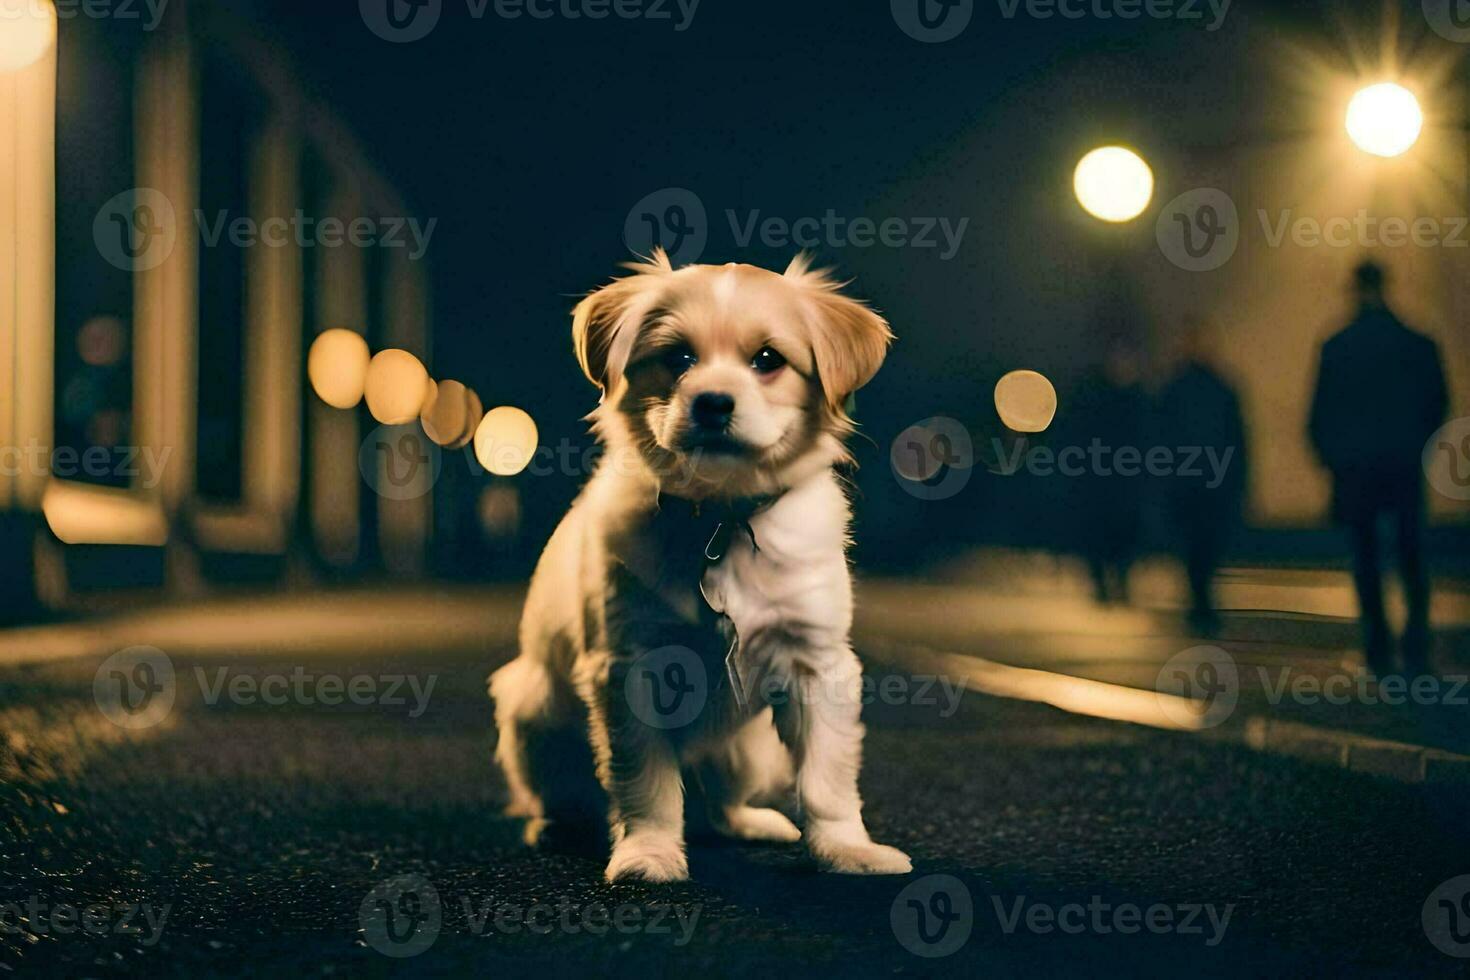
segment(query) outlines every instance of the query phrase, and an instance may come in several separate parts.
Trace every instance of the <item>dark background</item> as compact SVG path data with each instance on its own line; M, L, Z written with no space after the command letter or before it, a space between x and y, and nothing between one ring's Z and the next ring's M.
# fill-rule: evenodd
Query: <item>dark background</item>
M990 391L1001 374L1022 367L1043 371L1066 397L1098 351L1102 320L1144 320L1121 270L1153 249L1151 211L1139 235L1103 226L1078 210L1069 186L1076 159L1101 142L1142 146L1159 180L1155 203L1169 198L1190 149L1293 142L1328 124L1299 83L1302 63L1344 70L1385 42L1411 59L1417 49L1454 48L1428 31L1418 4L1237 1L1217 32L1203 3L1200 20L1005 17L997 2L977 2L969 29L946 44L919 44L897 29L888 3L841 0L704 0L686 32L669 20L587 20L472 17L464 0L445 0L440 24L424 41L390 45L368 31L354 3L260 0L259 25L285 39L317 95L348 120L421 218L438 218L431 250L435 283L433 374L463 378L494 404L518 404L536 417L544 446L585 438L580 418L596 401L570 355L569 312L577 297L611 277L628 255L622 228L633 203L664 187L685 187L697 192L709 212L710 238L701 260L784 266L796 248L738 247L724 211L786 218L824 215L970 218L960 253L946 262L936 249L849 247L818 252L891 319L899 340L885 369L861 397L859 416L873 442L859 445L863 558L895 562L977 540L1050 546L1066 541L1064 480L999 483L982 471L959 497L938 504L909 497L888 472L887 449L900 430L931 415L950 415L969 427L982 447L998 432ZM577 478L541 478L526 498L527 540L534 551L575 490ZM1209 315L1218 295L1187 312ZM1146 337L1159 325L1133 324Z

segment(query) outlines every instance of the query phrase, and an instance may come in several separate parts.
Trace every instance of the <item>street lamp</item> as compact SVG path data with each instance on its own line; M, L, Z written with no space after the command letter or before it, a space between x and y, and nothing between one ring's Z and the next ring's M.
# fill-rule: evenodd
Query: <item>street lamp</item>
M1079 202L1086 211L1099 219L1112 223L1123 223L1137 218L1147 207L1153 195L1154 177L1149 165L1135 152L1120 146L1106 146L1091 151L1080 160L1074 174L1074 191Z
M1424 120L1422 110L1414 94L1402 86L1392 83L1380 83L1360 90L1349 103L1345 121L1348 134L1357 146L1370 154L1386 158L1399 157L1415 145L1422 131Z
M49 0L0 0L0 72L18 71L32 65L48 52L55 43L57 34L56 12Z

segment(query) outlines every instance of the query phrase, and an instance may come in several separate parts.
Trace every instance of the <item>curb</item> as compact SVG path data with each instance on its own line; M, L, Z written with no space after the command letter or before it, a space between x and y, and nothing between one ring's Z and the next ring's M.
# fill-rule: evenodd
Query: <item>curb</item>
M1259 751L1290 757L1409 784L1460 786L1470 785L1470 756L1408 743L1374 738L1337 730L1256 716L1247 719L1244 729L1244 743Z
M971 655L871 640L861 646L875 658L906 668L939 668L957 677L967 690L992 696L1045 703L1067 712L1196 735L1243 746L1261 752L1413 785L1470 787L1470 755L1256 715L1218 727L1188 723L1188 711L1168 710L1176 703L1188 705L1187 698L1035 668L1019 668ZM1073 687L1085 695L1081 701L1049 693L1058 686ZM1097 711L1098 702L1118 700L1131 710ZM1152 706L1155 712L1137 710Z

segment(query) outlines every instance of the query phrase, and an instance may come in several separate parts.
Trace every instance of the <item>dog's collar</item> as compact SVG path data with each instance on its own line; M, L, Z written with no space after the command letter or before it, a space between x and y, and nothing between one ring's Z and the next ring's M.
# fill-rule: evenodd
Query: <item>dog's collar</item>
M780 494L727 500L691 500L670 495L660 495L658 499L658 514L662 517L699 528L703 549L702 556L706 566L720 561L726 553L736 530L744 530L755 550L759 552L759 545L750 522L757 515L768 509L780 499ZM703 529L708 529L709 533L705 536Z

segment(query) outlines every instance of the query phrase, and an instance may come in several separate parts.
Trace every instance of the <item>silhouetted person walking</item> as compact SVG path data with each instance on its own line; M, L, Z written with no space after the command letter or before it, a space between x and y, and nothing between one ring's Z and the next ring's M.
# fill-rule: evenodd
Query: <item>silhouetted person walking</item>
M1139 548L1142 526L1144 495L1140 480L1117 475L1110 467L1105 471L1091 470L1086 479L1079 481L1080 499L1075 513L1081 522L1080 538L1099 603L1128 602L1128 575ZM1125 447L1139 451L1145 442L1149 423L1150 400L1142 385L1142 352L1133 340L1118 336L1109 342L1100 366L1082 385L1077 398L1077 415L1081 428L1076 444L1085 447L1097 446L1110 455Z
M1310 421L1311 443L1334 479L1333 515L1350 533L1354 554L1354 573L1364 630L1365 654L1369 669L1381 673L1392 670L1392 640L1383 603L1378 536L1379 519L1386 514L1394 520L1400 566L1408 608L1408 620L1402 646L1406 668L1415 673L1428 667L1430 591L1421 546L1424 507L1421 458L1423 446L1447 414L1447 391L1436 343L1402 324L1385 304L1385 271L1371 262L1360 265L1354 274L1360 309L1353 322L1324 343Z
M1182 546L1191 597L1190 622L1195 629L1207 635L1215 632L1218 622L1212 584L1229 541L1240 521L1248 462L1245 431L1237 394L1214 367L1209 332L1203 324L1189 324L1179 338L1174 375L1159 394L1160 444L1199 454L1197 464L1163 478L1166 509Z

